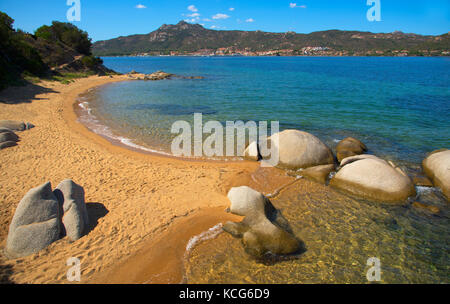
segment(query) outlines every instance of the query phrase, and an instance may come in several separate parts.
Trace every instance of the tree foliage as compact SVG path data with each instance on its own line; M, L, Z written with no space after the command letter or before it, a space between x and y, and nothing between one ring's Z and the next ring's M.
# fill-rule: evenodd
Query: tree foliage
M51 41L58 41L72 48L81 54L86 55L91 55L91 50L92 42L87 33L81 30L74 25L70 23L65 23L61 22L53 21L51 26L44 25L39 28L34 32L36 37Z
M91 51L92 42L87 33L81 30L73 24L53 21L51 26L46 25L42 26L36 30L34 35L13 28L14 20L5 13L0 12L0 90L10 85L22 83L24 75L34 77L40 77L47 76L52 77L60 72L85 73L98 73L108 70L102 66L102 60L92 56Z

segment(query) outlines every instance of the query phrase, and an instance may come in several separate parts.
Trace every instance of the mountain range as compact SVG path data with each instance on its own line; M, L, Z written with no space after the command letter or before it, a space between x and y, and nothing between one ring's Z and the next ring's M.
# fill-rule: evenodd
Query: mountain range
M182 21L175 25L163 25L158 29L148 34L126 36L94 43L92 49L95 56L148 55L246 55L250 56L271 55L292 55L357 56L449 56L450 44L449 33L437 36L410 34L397 31L390 33L377 33L354 31L328 30L306 34L299 34L294 32L276 33L259 31L217 30L206 29L202 25L189 23Z

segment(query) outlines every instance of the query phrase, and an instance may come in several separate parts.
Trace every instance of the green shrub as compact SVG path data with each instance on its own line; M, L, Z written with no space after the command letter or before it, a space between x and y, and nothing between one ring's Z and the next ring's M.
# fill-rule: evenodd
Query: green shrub
M82 62L84 66L91 69L103 63L103 60L100 58L92 56L85 56L82 58Z
M46 40L59 41L72 48L81 54L87 55L91 55L91 48L92 44L91 40L86 32L80 29L74 25L70 23L65 23L61 22L53 21L51 26L47 26L45 25L39 28L35 32L35 36Z

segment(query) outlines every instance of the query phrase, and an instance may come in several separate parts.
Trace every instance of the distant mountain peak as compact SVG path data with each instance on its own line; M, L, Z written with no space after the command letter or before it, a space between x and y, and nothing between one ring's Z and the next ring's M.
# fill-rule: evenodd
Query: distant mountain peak
M161 26L158 30L189 30L200 29L204 29L204 27L199 24L195 24L189 23L183 20L181 20L181 21L174 25L172 24L165 24Z

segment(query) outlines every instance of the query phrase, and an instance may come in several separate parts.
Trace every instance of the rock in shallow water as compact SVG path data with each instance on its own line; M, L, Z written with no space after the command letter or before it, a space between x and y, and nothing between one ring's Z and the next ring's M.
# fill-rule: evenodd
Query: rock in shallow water
M254 257L261 257L268 253L282 255L286 255L300 252L305 249L303 243L294 236L288 222L264 195L248 187L244 187L232 188L227 195L231 203L230 211L235 214L245 216L244 220L240 223L229 222L224 225L223 229L234 236L242 238L245 250Z
M18 205L10 225L6 248L7 255L14 258L26 256L37 252L45 248L60 238L60 208L59 203L52 191L50 182L32 189L25 195Z
M414 186L410 178L399 168L395 168L385 161L374 156L364 157L361 156L357 157L351 157L342 161L344 164L330 182L330 185L349 193L369 200L388 202L402 202L406 200L410 197L416 195Z
M329 176L331 172L335 169L335 164L330 164L332 165L324 165L313 167L306 169L302 170L300 174L305 177L314 181L322 184L326 184Z
M426 175L432 180L434 185L440 188L450 202L450 150L438 150L431 153L422 163L423 169Z
M282 132L272 135L268 140L278 152L279 156L279 162L277 167L296 170L303 168L307 168L321 165L334 164L334 156L331 150L315 136L306 132L295 130L286 130Z
M437 215L441 212L440 211L439 207L425 204L419 202L415 202L411 205L415 208L419 210L425 211L433 214Z
M368 151L367 147L360 141L359 140L352 137L348 137L339 142L336 148L337 160L340 162L345 158L352 156L363 154L363 153Z

